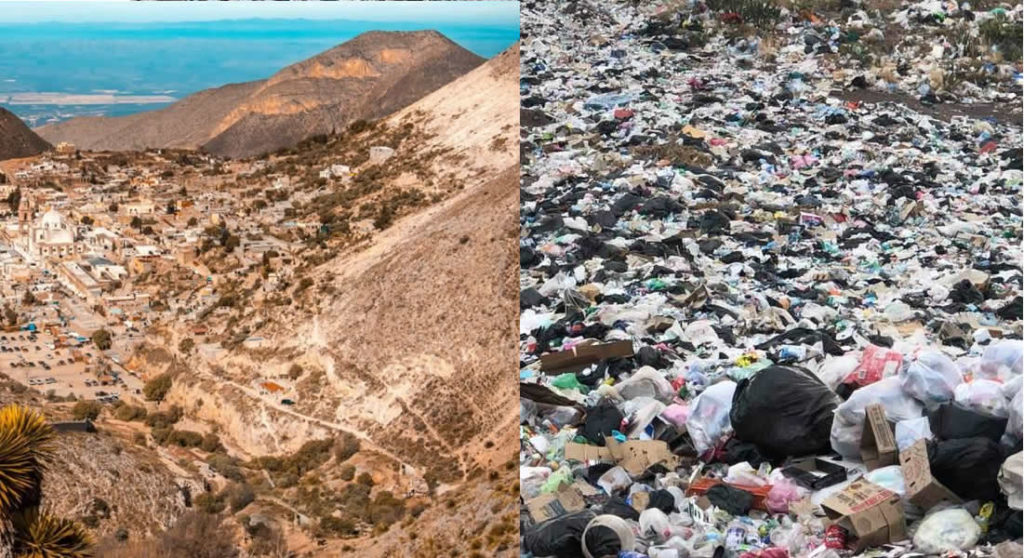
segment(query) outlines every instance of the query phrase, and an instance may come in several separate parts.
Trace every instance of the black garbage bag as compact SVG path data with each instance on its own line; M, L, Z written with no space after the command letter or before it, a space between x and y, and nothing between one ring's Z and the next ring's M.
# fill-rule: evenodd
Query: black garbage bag
M830 451L830 434L834 412L840 401L836 394L808 370L788 366L771 366L739 382L734 393L730 417L736 439L756 444L764 455L777 458L826 453Z
M621 428L621 424L624 416L612 402L604 400L593 408L588 411L582 431L582 435L590 441L600 446L604 446L606 437L611 435L612 431Z
M705 495L712 504L726 511L733 516L738 516L747 514L753 505L754 499L753 494L737 488L724 484L718 484L709 488Z
M675 499L671 492L663 489L651 492L649 496L648 509L652 508L656 508L667 514L669 514L676 511Z
M639 512L624 500L624 498L613 496L602 505L600 513L618 516L624 519L638 521L640 516Z
M930 429L937 439L942 440L982 437L998 442L1007 428L1008 418L1001 418L977 412L955 403L945 403L928 413Z
M975 437L939 441L929 446L929 465L934 478L965 500L978 500L982 502L996 500L1000 494L997 477L1005 456L997 442L984 437Z
M582 547L582 540L585 529L589 523L596 515L593 511L584 510L549 519L531 528L524 535L524 548L537 557L584 558Z
M622 549L622 542L617 533L609 527L597 525L587 530L585 536L584 543L591 557L616 557Z

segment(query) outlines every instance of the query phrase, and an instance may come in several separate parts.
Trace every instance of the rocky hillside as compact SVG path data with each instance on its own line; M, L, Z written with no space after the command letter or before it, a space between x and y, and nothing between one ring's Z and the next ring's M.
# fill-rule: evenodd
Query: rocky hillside
M0 160L28 157L36 155L50 149L51 145L41 138L30 129L17 116L6 109L0 107Z
M122 117L84 117L41 127L36 132L50 141L68 141L81 148L97 150L136 150L151 147L202 148L217 155L236 157L255 155L291 146L308 137L343 129L353 121L380 118L407 106L479 65L483 60L434 31L412 32L368 32L314 57L287 67L265 80L229 85L196 93L164 109Z

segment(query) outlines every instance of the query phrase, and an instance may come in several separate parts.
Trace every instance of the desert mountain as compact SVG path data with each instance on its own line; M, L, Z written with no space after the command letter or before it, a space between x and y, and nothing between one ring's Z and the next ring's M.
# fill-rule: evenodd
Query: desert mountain
M102 150L133 150L163 147L200 148L221 156L245 157L291 146L306 138L342 129L353 121L379 119L407 106L481 64L483 60L435 31L411 32L368 32L314 57L284 68L268 79L224 86L195 93L163 109L122 117L85 117L40 127L36 132L50 141L68 141L83 149Z
M37 135L19 118L8 110L0 107L0 160L19 158L33 156L50 149L51 145Z

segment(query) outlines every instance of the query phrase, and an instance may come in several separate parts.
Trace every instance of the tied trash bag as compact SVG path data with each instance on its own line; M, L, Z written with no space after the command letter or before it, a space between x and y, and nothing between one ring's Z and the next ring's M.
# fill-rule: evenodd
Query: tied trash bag
M834 411L840 402L835 393L810 372L798 368L785 366L770 366L757 373L751 378L742 380L736 387L729 416L737 439L754 443L765 454L778 457L797 456L820 453L828 450Z
M586 558L583 550L582 541L584 532L590 523L597 515L591 510L583 510L550 519L531 528L524 534L524 546L527 551L538 557L555 556L562 558Z
M924 404L926 408L931 409L953 398L955 388L963 382L963 377L957 365L943 353L936 351L924 351L914 359L900 375L901 385L905 392Z
M997 441L1002 437L1007 428L1007 419L979 413L963 407L955 403L948 403L940 406L935 410L928 413L930 428L936 437L941 440L982 437Z
M723 381L710 386L696 398L686 422L686 426L698 454L702 454L713 447L721 437L731 431L730 416L730 410L737 384L731 381Z
M1024 433L1024 389L1017 391L1010 404L1008 414L1008 420L1004 437L1004 444L1010 447L1020 447Z
M1009 417L1007 402L1002 390L1003 384L990 380L977 379L971 382L958 385L954 392L954 400L958 405L982 414L998 417Z
M981 530L970 513L961 508L948 508L927 515L919 526L913 538L913 542L919 551L928 554L943 554L949 552L965 551L974 547L981 535Z
M987 347L982 355L978 368L978 376L993 379L1008 380L1011 375L1021 375L1024 368L1024 342L1017 340L1005 340L993 344Z
M983 502L996 499L999 493L997 478L1004 457L998 444L991 439L978 437L939 441L929 448L929 461L931 472L934 478L965 500L978 500Z
M855 391L848 400L837 407L831 430L830 440L832 448L846 459L860 461L860 447L866 406L877 403L883 405L888 421L895 422L917 418L922 415L923 409L920 403L901 390L899 378L892 377L884 379Z

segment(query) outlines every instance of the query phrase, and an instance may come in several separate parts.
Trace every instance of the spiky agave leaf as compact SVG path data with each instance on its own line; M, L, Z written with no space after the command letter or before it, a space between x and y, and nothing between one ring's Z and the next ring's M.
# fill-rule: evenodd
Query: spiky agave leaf
M15 555L19 558L88 558L94 555L91 551L92 541L86 531L75 522L42 512L34 507L12 514Z
M54 431L41 414L19 405L9 405L0 409L0 512L12 512L23 505L38 503L44 461L52 450Z

